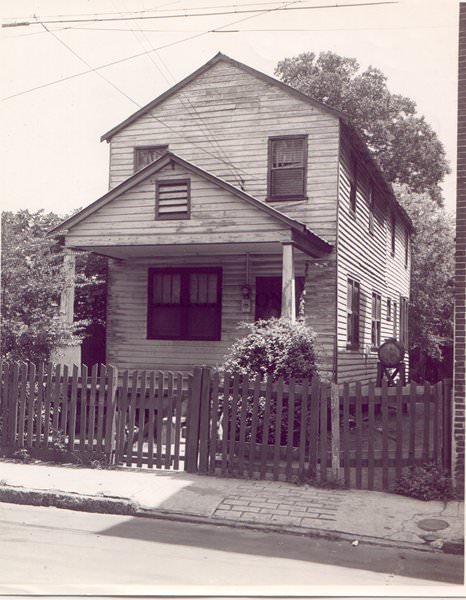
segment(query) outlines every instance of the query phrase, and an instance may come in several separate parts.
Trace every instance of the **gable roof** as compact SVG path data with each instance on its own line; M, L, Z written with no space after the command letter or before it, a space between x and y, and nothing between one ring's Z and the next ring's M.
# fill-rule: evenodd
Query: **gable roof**
M218 52L213 58L175 85L147 104L101 136L101 141L109 141L114 135L146 113L157 106L165 100L175 94L192 81L218 63L222 61L234 66L269 84L271 84L283 90L287 93L338 118L348 119L348 116L342 112L314 99L277 79L259 71L245 64L235 60L220 52Z
M157 160L151 163L124 181L91 204L55 227L48 232L49 235L63 233L88 217L98 210L167 166L174 163L187 170L207 180L239 198L289 227L293 230L304 235L323 252L330 252L332 248L331 244L313 232L303 223L289 217L273 207L259 200L224 180L193 164L183 159L171 151L167 151Z

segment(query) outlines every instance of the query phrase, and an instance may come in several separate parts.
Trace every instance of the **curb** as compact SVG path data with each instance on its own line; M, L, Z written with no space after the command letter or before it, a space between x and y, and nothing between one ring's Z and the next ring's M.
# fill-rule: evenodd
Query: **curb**
M0 502L27 505L50 507L86 512L108 514L115 514L138 517L198 524L214 525L224 527L229 527L320 538L335 541L342 541L353 542L356 538L359 543L434 553L464 554L464 540L445 541L441 549L436 548L429 544L424 544L395 540L391 540L370 536L350 534L338 531L328 531L315 528L307 528L285 525L272 525L261 523L238 521L214 517L143 508L136 503L129 500L116 497L91 496L68 492L50 492L50 491L2 485L0 489Z

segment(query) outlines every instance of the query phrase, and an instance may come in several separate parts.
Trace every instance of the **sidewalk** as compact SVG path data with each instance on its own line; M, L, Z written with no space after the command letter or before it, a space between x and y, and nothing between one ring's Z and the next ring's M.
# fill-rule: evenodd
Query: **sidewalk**
M61 466L40 463L26 464L11 462L0 462L0 501L27 504L46 505L93 512L104 512L199 522L240 527L252 527L298 534L324 536L361 543L365 542L435 551L458 553L463 551L464 527L464 506L462 502L423 501L381 492L317 488L272 481L255 481L195 475L180 472L159 470L139 471L132 469L105 470L84 468L69 465Z

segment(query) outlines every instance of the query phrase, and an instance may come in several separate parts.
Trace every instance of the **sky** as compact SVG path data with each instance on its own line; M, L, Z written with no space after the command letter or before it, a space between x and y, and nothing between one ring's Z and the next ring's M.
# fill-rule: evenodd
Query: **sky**
M458 0L402 0L373 4L368 0L285 0L171 0L1 0L0 5L0 23L33 22L28 26L0 28L0 59L2 67L0 90L1 164L3 168L0 201L1 210L52 211L63 216L94 201L108 190L108 144L99 140L101 135L206 62L219 51L272 76L278 60L308 51L316 53L331 50L343 56L356 58L363 70L371 65L380 69L387 76L389 91L411 97L444 144L452 171L443 184L446 209L453 212L455 207L457 87ZM56 21L154 15L167 18L107 21L44 23L45 27L33 21ZM244 11L260 8L260 13L211 14L207 16L185 16L191 13ZM116 61L121 62L98 70L99 75L91 70ZM287 5L288 11L270 10Z

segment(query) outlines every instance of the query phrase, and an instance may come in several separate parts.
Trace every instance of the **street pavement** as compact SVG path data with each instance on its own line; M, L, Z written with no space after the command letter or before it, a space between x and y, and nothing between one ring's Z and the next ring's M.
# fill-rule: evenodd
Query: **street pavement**
M336 541L306 536L295 536L265 531L117 515L86 513L50 507L21 506L3 503L0 508L0 594L83 595L184 595L309 596L411 596L464 597L465 588L462 584L463 565L462 556L364 544L354 546L348 541Z
M271 481L258 481L195 475L179 471L122 469L108 470L39 463L26 464L3 460L0 464L0 501L27 504L49 505L93 512L103 512L260 529L347 540L355 544L368 543L404 548L412 548L435 552L441 550L454 553L462 553L464 534L464 506L462 502L422 501L393 494L369 491L318 488Z

